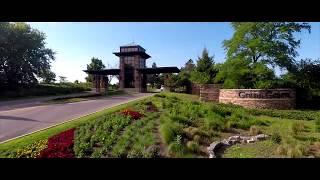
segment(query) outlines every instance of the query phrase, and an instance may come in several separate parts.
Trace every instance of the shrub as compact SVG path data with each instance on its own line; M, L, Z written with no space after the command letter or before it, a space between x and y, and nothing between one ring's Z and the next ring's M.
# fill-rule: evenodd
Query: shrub
M304 127L305 129L304 124L305 123L299 122L295 122L293 123L291 128L295 136L296 135L300 133L300 132L304 131Z
M190 138L191 139L199 132L198 128L192 127L186 127L188 128L184 128L183 131L186 137Z
M214 113L210 113L204 120L205 120L205 125L208 129L217 130L221 130L223 129L224 123L222 120L221 116L217 114Z
M197 142L193 141L188 141L187 143L187 147L189 151L196 153L199 151L199 144Z
M168 148L169 155L173 156L178 157L183 155L185 151L184 147L182 143L182 137L179 135L177 135L174 142L171 143Z
M274 143L279 144L282 140L280 133L276 131L277 132L273 132L272 136L271 134L271 139Z
M171 118L170 119L174 122L180 123L186 125L191 125L192 124L191 120L185 117L177 115L173 115L169 117Z
M275 153L278 155L284 156L287 155L287 149L286 145L282 145L278 146Z
M166 144L171 144L169 143L173 141L175 137L175 133L171 125L167 123L163 124L161 124L160 127L160 132L163 139Z
M315 121L315 126L316 132L320 132L320 118L316 120Z
M73 158L74 156L73 147L74 143L73 141L74 137L74 133L75 129L70 129L68 130L63 132L51 137L51 138L48 139L48 147L40 152L39 158Z
M12 157L17 158L37 158L40 154L41 151L47 148L47 140L41 140L27 146L22 149L17 150L17 152L16 153L12 155Z
M299 145L297 145L293 147L289 147L287 150L287 156L291 158L298 158L303 156L304 152L304 148L298 144Z
M259 128L260 127L255 126L251 126L250 129L250 135L254 136L260 134L261 132Z
M200 143L201 137L199 135L195 135L193 138L193 141L199 143Z
M153 96L161 98L165 98L167 96L163 94L156 94Z
M154 158L159 156L159 152L160 150L159 146L155 145L153 145L149 146L145 151L144 150L143 157L148 158Z

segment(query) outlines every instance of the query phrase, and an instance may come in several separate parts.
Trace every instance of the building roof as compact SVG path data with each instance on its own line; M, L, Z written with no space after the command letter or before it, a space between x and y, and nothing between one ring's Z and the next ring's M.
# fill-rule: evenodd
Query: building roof
M89 74L100 75L119 75L120 73L120 69L105 69L103 70L85 70L83 71Z
M112 53L119 57L122 56L128 56L139 55L144 58L147 59L151 57L151 56L144 52L140 51L137 51L133 52L116 52Z
M137 44L136 44L133 42L125 45L120 46L123 47L127 47L136 46L141 46Z
M156 68L139 68L138 71L144 74L153 74L168 73L178 73L181 71L176 67L158 67Z

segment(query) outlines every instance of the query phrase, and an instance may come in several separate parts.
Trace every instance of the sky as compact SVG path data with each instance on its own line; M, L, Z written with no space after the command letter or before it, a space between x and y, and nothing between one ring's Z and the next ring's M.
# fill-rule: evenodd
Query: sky
M226 53L222 45L223 40L230 39L233 34L233 30L228 22L194 22L190 23L184 22L130 22L126 23L122 22L79 22L75 23L71 22L30 22L31 27L38 29L46 34L47 47L56 52L56 58L52 65L52 70L57 76L65 76L67 80L72 82L76 80L85 82L86 73L83 72L92 57L100 58L107 67L118 68L119 58L111 53L119 51L119 47L133 42L142 46L151 57L146 63L149 68L154 61L159 66L176 66L180 68L190 58L196 61L205 47L209 50L209 54L214 56L215 63L224 62ZM296 34L296 38L301 39L301 44L298 50L299 55L298 59L305 58L320 58L320 22L310 23L311 27L311 35L306 31Z

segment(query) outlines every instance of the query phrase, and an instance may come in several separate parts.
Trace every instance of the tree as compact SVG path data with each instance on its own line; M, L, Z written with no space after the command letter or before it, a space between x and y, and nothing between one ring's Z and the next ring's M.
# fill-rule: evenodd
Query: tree
M160 88L161 84L161 80L160 79L159 74L150 74L152 75L148 75L147 78L147 83L151 84L152 89L153 88L155 87ZM155 62L153 62L152 67L153 68L157 68L157 66Z
M74 81L75 84L79 84L79 81L77 80Z
M295 58L298 54L296 50L300 44L300 40L296 40L293 33L300 32L307 29L310 34L311 29L310 25L306 23L284 22L235 22L231 24L235 31L232 38L223 42L224 47L227 51L227 59L237 58L244 59L252 63L262 62L274 66L279 66L280 68L284 68L288 70L292 70Z
M164 86L170 89L169 90L169 91L174 92L177 86L177 83L178 75L174 74L164 74Z
M60 78L59 82L62 83L66 83L67 81L66 77L62 76L59 76L59 80Z
M225 88L255 88L260 89L269 88L273 86L273 81L275 78L274 71L261 62L250 65L250 63L243 59L238 59L229 59L224 63L218 66L219 68L219 72L216 77L215 80L216 83L222 83Z
M191 74L194 70L196 66L195 65L192 59L189 59L185 64L185 66L180 69L180 73L178 75L176 85L179 87L184 87L186 92L189 93L191 92L192 88L190 79L191 75Z
M52 83L56 81L55 77L56 79L56 77L55 73L49 70L45 72L43 76L43 78L42 78L44 83Z
M50 63L55 59L53 51L45 46L46 45L45 38L46 40L45 34L36 29L31 28L29 24L23 23L7 23L1 22L0 27L0 87L5 87L11 89L16 89L16 87L30 86L38 83L37 77L40 78L48 78L48 74L52 77L52 73L48 73L50 69Z
M89 64L87 64L87 70L101 70L105 68L105 66L102 61L103 60L97 59L99 58L92 57L91 59L91 63ZM92 82L93 80L93 76L89 74L88 73L88 77L86 77L86 81L88 82Z
M192 72L196 67L196 66L193 61L194 60L190 59L185 63L185 65L182 69L183 71Z
M213 83L214 79L215 75L216 77L217 70L214 65L215 65L214 62L213 57L209 56L209 53L207 49L205 47L202 53L202 56L198 58L197 64L195 68L192 72L191 75L191 80L194 82L202 84L208 84Z
M219 67L219 72L214 82L222 82L225 88L271 88L275 79L274 70L273 70L276 66L289 71L293 71L295 66L295 59L298 54L296 49L300 44L300 40L296 40L294 37L294 33L307 29L310 34L310 26L306 23L266 22L254 22L246 23L236 22L231 24L235 31L232 38L223 42L224 47L227 51L227 59L225 63Z

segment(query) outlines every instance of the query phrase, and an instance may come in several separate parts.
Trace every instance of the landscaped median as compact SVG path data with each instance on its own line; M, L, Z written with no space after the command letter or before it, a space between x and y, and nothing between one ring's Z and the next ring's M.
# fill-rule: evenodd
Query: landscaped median
M215 142L221 141L230 137L256 137L260 134L265 134L267 138L260 141L252 141L244 143L240 141L215 153L220 157L233 157L237 158L248 157L320 157L320 111L278 110L269 110L247 109L234 105L204 102L199 101L197 96L172 93L160 93L153 96L101 111L91 115L8 142L0 145L1 157L8 157L77 158L107 158L111 157L124 158L185 157L209 157L208 147Z
M21 155L21 157L34 157L39 153L38 151L42 149L46 146L48 138L70 129L75 128L87 123L107 114L110 114L119 111L135 104L148 97L144 97L137 100L134 100L125 104L122 104L91 114L75 119L66 122L46 129L17 138L0 144L0 158L13 157L17 157L16 154L17 152L27 154L24 152L28 151L27 155Z

